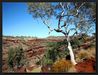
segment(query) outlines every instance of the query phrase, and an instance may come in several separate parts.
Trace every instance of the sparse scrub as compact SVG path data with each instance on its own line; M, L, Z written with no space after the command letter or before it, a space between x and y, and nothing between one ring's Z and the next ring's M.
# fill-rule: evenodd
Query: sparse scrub
M81 59L86 58L88 54L86 53L88 52L83 52L79 53L79 58Z
M77 62L81 61L86 58L86 59L92 57L92 53L91 55L89 51L81 50L77 55L77 59L76 57Z
M96 47L95 41L94 43L91 43L89 47L91 48Z

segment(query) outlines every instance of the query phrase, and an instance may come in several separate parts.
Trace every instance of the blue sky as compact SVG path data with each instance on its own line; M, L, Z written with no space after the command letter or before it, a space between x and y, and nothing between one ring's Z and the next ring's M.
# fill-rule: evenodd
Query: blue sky
M3 8L2 10L3 14L2 19L3 17L2 21L3 20L2 24L3 23L2 29L3 29L2 33L4 34L2 35L15 36L34 36L42 38L50 36L63 36L63 34L61 33L57 33L54 31L49 35L48 33L49 31L47 27L43 24L41 20L37 20L33 19L32 15L28 13L27 8L27 4L22 2L15 2L17 3L13 2L3 2ZM52 23L53 21L52 25L54 25L54 28L57 24L57 21L52 19Z
M21 3L17 2L18 3L12 2L7 2L9 3L3 2L3 7L2 11L3 13L3 17L2 15L3 19L2 18L3 22L3 27L2 25L3 32L2 30L3 35L19 36L32 36L41 37L41 38L54 35L55 36L61 36L63 35L59 33L59 34L55 32L52 32L49 36L48 34L49 30L48 29L42 22L43 21L33 19L31 14L28 13L27 8L27 4L25 3L19 2Z

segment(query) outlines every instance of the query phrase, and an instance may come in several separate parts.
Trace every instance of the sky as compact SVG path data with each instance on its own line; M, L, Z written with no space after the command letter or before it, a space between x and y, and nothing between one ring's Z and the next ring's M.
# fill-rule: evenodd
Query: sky
M63 36L63 34L59 33L59 34L55 32L52 32L50 35L48 34L49 32L48 28L43 24L41 20L37 20L33 19L32 15L28 13L27 4L22 2L16 2L18 3L12 2L3 2L3 7L2 11L3 13L3 17L2 15L3 19L2 18L3 22L3 27L2 25L3 29L2 27L3 31L3 35L14 36L31 36L38 37L42 38L50 36Z
M28 11L27 4L23 2L16 2L18 3L12 2L3 2L3 8L2 10L3 14L2 19L3 17L2 21L3 25L2 28L3 32L2 30L3 35L8 36L32 36L36 37L43 38L50 36L63 36L63 35L62 33L58 33L54 31L49 35L48 32L49 34L49 29L44 25L42 21L37 19L33 19L32 15L28 13ZM56 22L53 18L52 21L53 22L52 25L54 25L54 28L57 24L57 20Z

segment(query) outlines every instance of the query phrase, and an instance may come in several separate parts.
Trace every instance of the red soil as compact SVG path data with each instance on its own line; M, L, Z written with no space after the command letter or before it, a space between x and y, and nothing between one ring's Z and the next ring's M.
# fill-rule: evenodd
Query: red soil
M77 72L84 72L88 73L95 72L96 71L95 66L96 68L96 60L93 58L89 59L86 59L82 61L84 62L79 62L78 65L77 63L75 67L76 67Z

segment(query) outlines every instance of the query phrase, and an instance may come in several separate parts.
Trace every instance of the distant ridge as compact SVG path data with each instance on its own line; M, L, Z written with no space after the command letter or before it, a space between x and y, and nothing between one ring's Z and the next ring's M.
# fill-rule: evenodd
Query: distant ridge
M65 39L65 36L48 36L47 39Z

